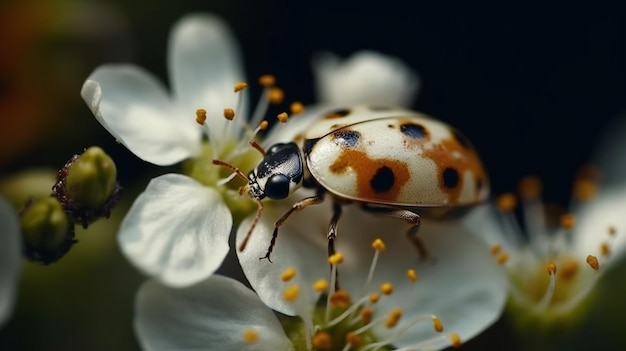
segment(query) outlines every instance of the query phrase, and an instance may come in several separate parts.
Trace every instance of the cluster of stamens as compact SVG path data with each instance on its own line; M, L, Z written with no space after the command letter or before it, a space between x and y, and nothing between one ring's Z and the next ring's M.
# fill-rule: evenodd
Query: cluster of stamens
M268 111L270 105L278 105L284 102L285 95L284 91L280 88L276 86L276 80L274 76L270 75L264 75L259 78L259 83L263 88L260 99L249 121L241 121L241 118L235 119L237 112L242 110L243 102L245 98L243 93L248 87L248 82L237 82L233 88L233 92L237 94L238 98L235 107L223 107L223 117L228 121L234 123L227 123L222 133L227 133L232 124L237 124L247 131L248 136L248 140L242 140L242 144L238 145L234 150L237 155L244 149L245 141L262 154L265 153L263 149L254 139L258 133L268 128L269 122L263 118L267 115ZM196 122L200 125L207 126L207 111L202 108L196 109ZM295 101L290 104L290 114L295 115L304 112L304 106L299 102ZM280 112L276 117L279 122L286 123L290 115L286 112ZM211 134L218 131L208 131L209 138L211 138ZM214 157L220 156L214 153Z
M461 346L461 340L458 334L443 334L444 326L439 317L433 314L427 313L412 316L404 322L401 321L407 318L401 308L394 308L384 314L380 309L379 302L385 298L389 298L394 292L394 285L390 282L381 283L377 291L371 291L370 286L380 254L385 249L385 245L379 238L372 242L374 254L368 274L360 295L355 301L347 291L339 289L338 268L344 261L343 255L338 252L329 257L330 279L319 279L312 284L310 291L305 289L296 281L297 272L295 268L289 268L282 273L280 278L283 285L283 299L293 306L301 320L300 326L306 345L302 345L308 350L330 351L335 350L359 350L363 351L396 349L393 344L402 336L408 333L415 326L430 323L436 335L428 339L417 341L413 344L397 349L405 351L431 349L443 343L450 346ZM414 269L407 269L406 277L413 283L417 283L418 275ZM384 339L376 336L374 330L382 327L390 331ZM253 343L258 339L249 337L250 330L245 330L243 339ZM308 293L319 297L317 304L311 305Z
M616 227L608 225L606 240L602 240L598 248L598 255L589 254L585 257L576 257L573 247L573 237L576 226L576 218L573 214L560 212L555 216L550 217L548 212L551 208L541 202L541 181L535 177L527 177L520 182L519 195L524 219L523 226L518 222L515 212L518 206L518 197L512 193L505 193L497 198L496 206L499 211L504 238L515 252L508 252L499 244L493 246L490 251L498 263L506 265L511 277L511 292L514 297L532 306L534 312L543 312L549 308L554 311L568 311L586 296L597 278L597 272L600 268L600 260L607 257L610 253L611 242L617 233ZM592 199L597 192L597 181L586 175L575 182L573 193L573 198L577 205L582 205ZM586 265L592 270L584 272L582 266ZM545 274L539 273L543 265ZM557 277L560 283L557 290Z

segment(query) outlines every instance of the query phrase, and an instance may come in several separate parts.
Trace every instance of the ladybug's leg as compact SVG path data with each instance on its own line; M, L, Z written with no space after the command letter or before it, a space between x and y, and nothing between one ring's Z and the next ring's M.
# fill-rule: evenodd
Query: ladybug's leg
M407 232L407 236L415 247L418 253L419 259L425 261L433 259L422 241L417 236L421 222L420 216L416 213L405 209L401 209L369 206L363 203L362 207L365 211L399 219L409 222L412 225Z
M320 194L320 195L313 196L305 198L297 202L285 213L275 222L275 228L268 248L265 256L259 258L262 259L266 259L271 262L270 256L277 239L278 231L279 227L283 225L286 221L294 212L299 211L311 205L319 204L324 201L324 196Z
M329 257L335 254L334 242L337 236L337 229L338 221L341 216L342 212L342 206L334 201L333 206L333 215L330 222L328 230L327 238L328 242L328 255Z

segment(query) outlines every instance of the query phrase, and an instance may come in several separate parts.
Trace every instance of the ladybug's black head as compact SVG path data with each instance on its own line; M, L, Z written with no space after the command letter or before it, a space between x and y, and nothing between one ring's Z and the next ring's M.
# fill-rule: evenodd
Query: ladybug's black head
M249 182L249 192L254 198L262 199L265 197L276 200L285 198L302 185L304 171L301 153L298 147L294 142L288 143L280 143L272 145L267 151L263 159L254 170L250 172L248 176Z

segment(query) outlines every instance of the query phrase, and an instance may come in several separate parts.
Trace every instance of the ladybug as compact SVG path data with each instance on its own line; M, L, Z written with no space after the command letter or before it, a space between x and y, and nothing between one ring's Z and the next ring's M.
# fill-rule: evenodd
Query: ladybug
M269 259L278 234L278 230L293 213L311 205L322 203L327 195L333 199L333 213L327 234L329 255L333 255L337 224L344 205L357 203L366 211L407 221L411 225L406 234L416 247L421 258L428 258L429 254L416 235L420 225L420 214L429 216L453 213L459 209L466 209L487 199L489 195L489 180L484 167L476 151L468 139L453 127L421 113L400 109L358 106L327 111L309 125L306 132L296 135L292 141L274 144L268 148L259 164L246 176L235 167L214 159L214 164L230 167L248 182L241 190L257 201L258 207L257 215L239 249L243 250L261 214L263 206L261 200L268 198L274 200L284 199L300 187L316 189L316 195L298 201L276 221L272 239L265 256L260 259Z

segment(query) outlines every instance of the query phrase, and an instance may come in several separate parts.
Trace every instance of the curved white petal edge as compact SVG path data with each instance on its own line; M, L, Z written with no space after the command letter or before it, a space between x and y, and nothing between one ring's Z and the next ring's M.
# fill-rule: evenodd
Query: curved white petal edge
M272 311L260 301L256 294L239 282L229 278L215 275L204 281L189 288L177 289L164 286L153 280L144 283L138 292L136 300L135 327L140 344L144 350L223 350L227 351L252 350L292 350L293 346L286 336L278 320ZM254 344L245 342L244 333L253 330L258 338Z
M83 85L81 95L96 118L116 139L141 159L157 165L171 165L200 152L200 128L195 123L195 116L190 113L188 122L179 121L181 113L179 109L171 100L166 90L153 75L139 67L127 63L117 65L104 65L97 68L88 78Z
M346 105L367 104L377 106L400 107L410 107L417 95L420 84L420 78L400 59L372 51L359 51L343 61L335 55L327 52L321 53L313 60L313 67L316 79L318 103L342 104Z
M177 174L167 174L151 180L144 192L138 196L122 223L118 237L120 248L127 258L144 273L154 277L169 286L180 287L191 285L210 277L221 264L229 250L228 240L232 226L232 217L220 194L213 189L204 186L189 177Z

